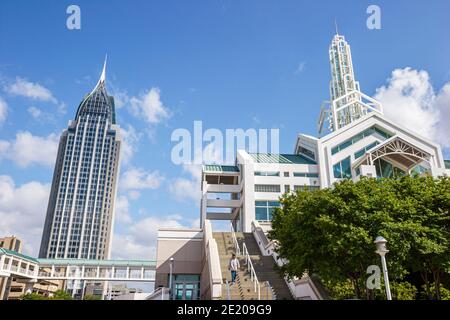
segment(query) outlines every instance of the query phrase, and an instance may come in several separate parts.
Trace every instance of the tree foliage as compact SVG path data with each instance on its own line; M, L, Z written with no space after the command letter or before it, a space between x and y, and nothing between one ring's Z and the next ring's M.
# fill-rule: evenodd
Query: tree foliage
M52 297L41 295L37 293L31 293L25 294L22 296L22 300L73 300L73 299L72 295L68 293L63 290L57 290Z
M336 184L333 188L314 191L299 190L295 193L287 193L281 198L282 207L275 212L269 237L277 240L279 246L277 250L281 258L287 259L288 263L282 267L282 272L287 275L300 277L305 272L317 274L325 283L341 286L350 282L354 292L354 297L366 299L376 298L374 293L367 289L365 282L367 278L366 270L369 265L380 264L380 258L375 252L374 238L381 235L388 240L388 249L387 260L390 277L394 282L404 283L405 276L411 273L419 273L429 298L440 299L441 277L450 269L450 179L446 177L441 178L405 176L397 179L376 179L364 178L357 182L346 180ZM409 297L415 296L417 292L412 289ZM404 292L407 284L399 291ZM439 284L431 286L431 282Z

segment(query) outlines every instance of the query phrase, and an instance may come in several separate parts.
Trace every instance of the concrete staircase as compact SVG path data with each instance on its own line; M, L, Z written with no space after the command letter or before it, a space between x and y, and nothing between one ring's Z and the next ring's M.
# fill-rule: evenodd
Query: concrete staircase
M274 291L277 300L288 299L293 299L284 279L274 270L275 262L271 256L262 256L252 233L240 233L236 232L235 234L242 252L242 245L244 242L247 248L260 284L260 294L261 300L268 300L272 299L271 289L267 284L267 280ZM224 283L222 293L223 298L227 300L227 291L226 280L231 281L231 274L228 268L229 263L232 253L236 253L235 247L233 241L231 232L217 232L212 234L217 243L219 254L223 279ZM245 263L245 259L242 255L238 257L242 269L237 274L237 279L236 284L230 286L230 300L258 300L258 293L254 291L254 284L251 280L250 274L247 270Z

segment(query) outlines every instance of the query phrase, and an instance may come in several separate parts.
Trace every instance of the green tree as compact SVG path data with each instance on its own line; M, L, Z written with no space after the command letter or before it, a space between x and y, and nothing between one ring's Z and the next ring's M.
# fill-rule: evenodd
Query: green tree
M68 293L63 290L57 290L54 294L52 298L50 299L55 300L73 300L73 299L72 295Z
M48 300L48 297L35 293L28 293L23 295L22 295L21 299L24 300Z
M346 180L336 184L333 188L314 191L300 190L295 193L285 194L281 199L282 207L275 212L269 238L278 240L278 250L279 256L289 261L280 270L288 276L301 276L305 272L317 274L325 283L336 287L335 297L348 297L348 290L342 291L342 284L351 283L355 298L364 299L375 299L377 294L372 290L368 290L365 283L367 266L380 263L379 256L374 253L375 247L373 241L376 236L380 235L388 239L390 252L387 257L391 280L399 283L409 272L420 272L425 284L427 275L438 284L443 273L448 271L449 255L449 214L450 184L448 178L434 179L430 177L404 177L393 179L372 179L364 178L357 182ZM406 284L399 288L403 299ZM439 285L435 293L439 300Z

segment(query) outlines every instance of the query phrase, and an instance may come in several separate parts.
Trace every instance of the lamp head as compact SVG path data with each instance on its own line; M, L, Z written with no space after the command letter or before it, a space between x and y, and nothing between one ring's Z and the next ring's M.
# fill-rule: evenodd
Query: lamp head
M390 250L387 250L386 245L387 241L384 237L380 236L379 236L375 239L374 243L375 243L377 248L376 253L377 253L384 256Z

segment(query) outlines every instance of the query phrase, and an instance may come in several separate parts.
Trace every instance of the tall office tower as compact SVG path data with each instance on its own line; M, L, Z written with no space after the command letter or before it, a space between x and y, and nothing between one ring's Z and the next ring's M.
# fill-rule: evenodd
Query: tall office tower
M108 259L110 254L112 234L114 219L114 205L118 175L120 146L119 127L116 123L114 101L113 97L108 95L105 86L105 79L106 59L100 78L94 89L83 99L78 108L75 119L70 121L68 127L61 135L43 233L39 255L40 258L65 258Z
M318 130L320 135L324 131L335 131L357 120L368 113L373 111L383 113L381 104L377 101L361 92L359 82L355 80L350 46L343 36L336 33L329 48L329 57L331 70L330 93L330 101L325 101L322 107L322 111L319 120L319 126Z

